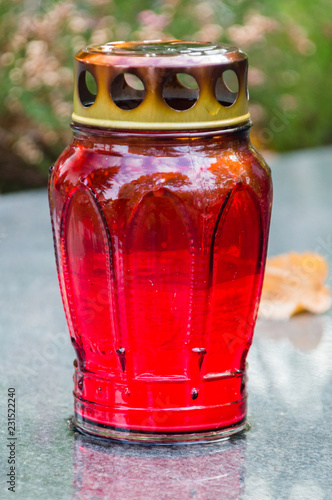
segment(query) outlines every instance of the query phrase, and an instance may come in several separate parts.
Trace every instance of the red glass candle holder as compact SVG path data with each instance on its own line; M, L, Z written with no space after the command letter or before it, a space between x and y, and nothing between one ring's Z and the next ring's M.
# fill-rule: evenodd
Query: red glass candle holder
M60 157L50 174L49 194L59 281L71 339L76 352L74 383L75 414L73 423L80 431L114 439L160 443L207 441L227 436L244 429L246 414L246 357L251 343L261 292L267 245L272 196L270 170L249 141L250 119L247 110L246 57L241 51L221 45L175 42L121 43L89 48L76 55L76 81L73 119L74 141ZM237 88L230 90L224 77L227 70L236 76ZM196 79L197 89L182 82L179 75L184 73ZM88 88L87 72L96 79L96 95ZM141 81L130 80L128 73Z

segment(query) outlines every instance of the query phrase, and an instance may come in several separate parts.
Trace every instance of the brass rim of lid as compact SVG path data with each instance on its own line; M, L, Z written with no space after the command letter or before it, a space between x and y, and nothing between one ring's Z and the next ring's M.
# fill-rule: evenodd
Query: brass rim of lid
M74 110L72 118L75 123L113 129L158 130L185 130L223 128L242 125L249 122L247 82L247 56L239 49L226 45L207 42L186 42L178 40L158 41L139 42L116 42L98 46L91 46L79 52L75 58ZM225 72L231 73L235 81L235 88L231 89L225 80ZM95 93L88 85L88 77L93 80L96 87Z

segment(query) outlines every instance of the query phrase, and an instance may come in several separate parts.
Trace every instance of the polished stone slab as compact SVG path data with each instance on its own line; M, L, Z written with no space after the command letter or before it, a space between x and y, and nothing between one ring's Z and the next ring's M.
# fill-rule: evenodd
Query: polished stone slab
M285 322L259 321L249 359L249 430L239 437L215 444L174 447L154 447L114 444L101 444L73 433L66 424L72 413L72 381L74 353L70 344L56 277L46 190L1 196L0 201L0 337L1 354L0 411L1 418L0 441L0 498L13 498L6 485L7 463L7 388L15 387L17 400L17 499L79 499L83 498L128 500L151 499L189 499L318 500L332 498L332 432L330 422L332 410L332 316L330 312L322 316L302 315ZM331 197L332 175L332 148L297 152L277 157L272 162L275 198L270 241L270 254L293 250L316 250L326 256L332 266L332 222Z

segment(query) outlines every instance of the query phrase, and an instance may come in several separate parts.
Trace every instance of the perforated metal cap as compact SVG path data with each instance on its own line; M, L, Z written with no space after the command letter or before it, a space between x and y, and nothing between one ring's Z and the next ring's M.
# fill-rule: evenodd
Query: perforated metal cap
M174 130L224 128L246 124L249 120L247 82L247 56L239 49L221 44L194 42L172 41L116 42L98 46L91 46L79 52L75 58L75 81L73 122L105 128L151 130ZM228 76L233 77L232 85L227 81Z

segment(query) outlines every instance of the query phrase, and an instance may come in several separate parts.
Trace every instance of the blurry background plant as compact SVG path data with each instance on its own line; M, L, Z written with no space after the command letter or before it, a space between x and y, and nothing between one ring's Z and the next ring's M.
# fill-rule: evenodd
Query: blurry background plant
M0 192L46 185L48 168L70 140L69 122L72 109L73 63L74 54L87 44L97 44L115 40L171 38L217 41L238 45L248 53L250 62L249 80L252 118L255 124L252 135L255 143L261 148L281 151L331 143L332 94L329 89L332 78L331 52L332 34L332 5L330 0L299 0L292 2L288 0L205 0L87 0L83 1L27 0L0 0L0 60L1 74L0 97Z

